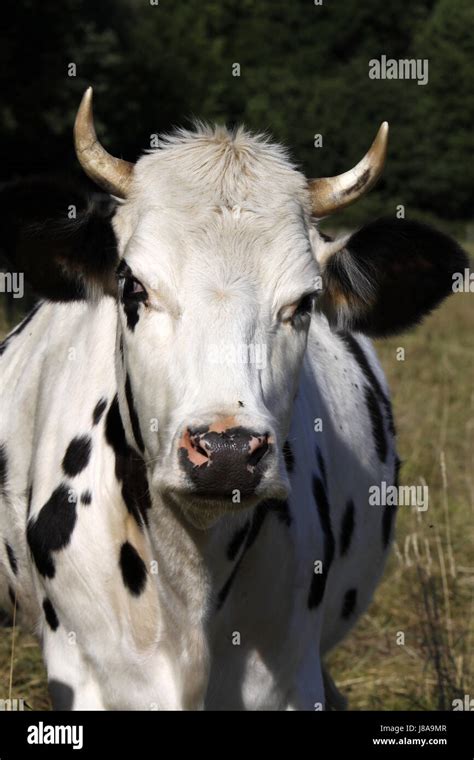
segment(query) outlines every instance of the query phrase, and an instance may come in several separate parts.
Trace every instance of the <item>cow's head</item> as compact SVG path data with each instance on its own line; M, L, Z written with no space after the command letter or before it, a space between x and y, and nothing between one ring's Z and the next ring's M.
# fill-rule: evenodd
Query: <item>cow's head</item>
M176 500L195 524L205 524L223 511L287 495L288 483L282 456L312 313L317 311L338 329L357 329L376 337L413 325L451 291L451 275L465 266L462 252L452 240L418 223L383 219L338 242L329 242L318 232L313 220L349 204L370 188L382 171L389 129L383 124L369 152L354 169L338 177L307 181L288 160L283 150L262 138L218 128L175 133L133 165L109 155L97 141L92 119L91 90L85 93L76 121L75 134L77 155L88 176L121 200L112 223L117 246L112 246L108 221L95 222L93 243L70 229L68 238L75 243L61 248L59 287L43 289L50 298L81 297L96 298L98 290L116 298L118 311L117 362L120 408L129 440L149 465L152 486ZM82 223L90 226L90 215Z

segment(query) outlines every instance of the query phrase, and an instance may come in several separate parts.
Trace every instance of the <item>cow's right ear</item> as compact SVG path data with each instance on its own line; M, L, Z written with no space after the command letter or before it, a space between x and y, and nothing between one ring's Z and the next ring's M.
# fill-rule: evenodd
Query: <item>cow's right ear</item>
M17 272L23 272L27 281L38 295L54 301L66 301L94 298L104 293L114 295L116 288L115 270L118 262L117 246L112 226L110 204L100 204L91 200L82 189L70 184L53 180L36 179L8 184L0 191L0 245L3 253Z
M381 218L363 227L352 235L336 241L313 237L313 247L321 269L323 289L318 301L319 307L335 330L352 330L361 332L371 337L381 337L402 332L418 323L452 293L454 277L468 268L468 260L462 248L449 236L423 223L403 219Z

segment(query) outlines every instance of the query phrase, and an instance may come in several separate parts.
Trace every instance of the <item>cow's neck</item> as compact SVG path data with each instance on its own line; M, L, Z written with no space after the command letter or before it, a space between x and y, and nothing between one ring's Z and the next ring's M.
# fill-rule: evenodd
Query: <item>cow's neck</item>
M252 518L253 510L222 517L213 526L201 530L190 523L173 500L154 495L152 499L152 504L149 516L149 533L151 542L159 564L161 559L164 576L177 595L186 605L190 615L196 623L200 620L205 621L214 611L218 603L217 597L232 568L227 551L229 543L237 530Z
M248 514L222 519L215 525L205 530L194 527L183 515L173 502L155 495L148 513L148 533L153 557L157 564L156 582L163 619L174 644L178 667L182 671L183 695L183 707L194 708L202 706L208 679L212 645L210 634L212 620L219 603L219 593L225 585L233 567L228 557L227 552L231 537L243 520L249 520Z
M159 597L162 620L166 628L165 637L173 644L177 668L182 674L181 682L183 690L182 699L184 709L198 709L202 707L209 674L209 646L206 634L206 623L210 583L208 574L198 542L182 522L179 515L159 498L154 498L149 512L148 529L153 558L157 565L156 582Z

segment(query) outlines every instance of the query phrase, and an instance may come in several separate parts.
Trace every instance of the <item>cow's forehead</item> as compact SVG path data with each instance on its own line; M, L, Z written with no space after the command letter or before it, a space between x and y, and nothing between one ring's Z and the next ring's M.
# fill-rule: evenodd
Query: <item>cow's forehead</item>
M159 286L163 281L189 299L189 291L196 293L200 290L215 289L238 293L247 285L257 291L265 291L269 296L276 290L303 291L316 275L317 265L311 250L308 229L300 210L290 207L284 216L272 218L235 206L233 209L202 209L201 214L187 220L180 211L159 209L151 210L141 216L123 253L135 276L146 284Z
M179 267L180 263L193 261L202 266L217 259L227 262L227 267L244 268L248 271L278 266L285 259L290 265L299 259L310 261L308 240L309 205L307 184L303 175L294 168L281 147L268 142L262 137L249 135L242 130L232 133L223 129L202 127L196 133L181 132L166 140L161 148L144 156L137 162L132 191L128 200L118 211L116 225L123 255L144 267L153 267L153 258L160 265Z

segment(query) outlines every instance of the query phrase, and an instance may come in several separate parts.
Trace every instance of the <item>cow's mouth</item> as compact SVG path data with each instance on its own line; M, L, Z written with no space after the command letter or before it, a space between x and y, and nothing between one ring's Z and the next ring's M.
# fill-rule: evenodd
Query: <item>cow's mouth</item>
M229 491L229 487L224 484L221 491L213 489L212 490L198 489L190 483L182 480L178 483L164 482L160 479L158 490L165 501L170 503L181 512L187 521L197 528L202 529L210 528L221 516L234 514L254 508L261 502L269 500L283 501L288 498L289 490L288 480L277 472L271 478L269 473L263 478L256 490L236 498L236 495Z

